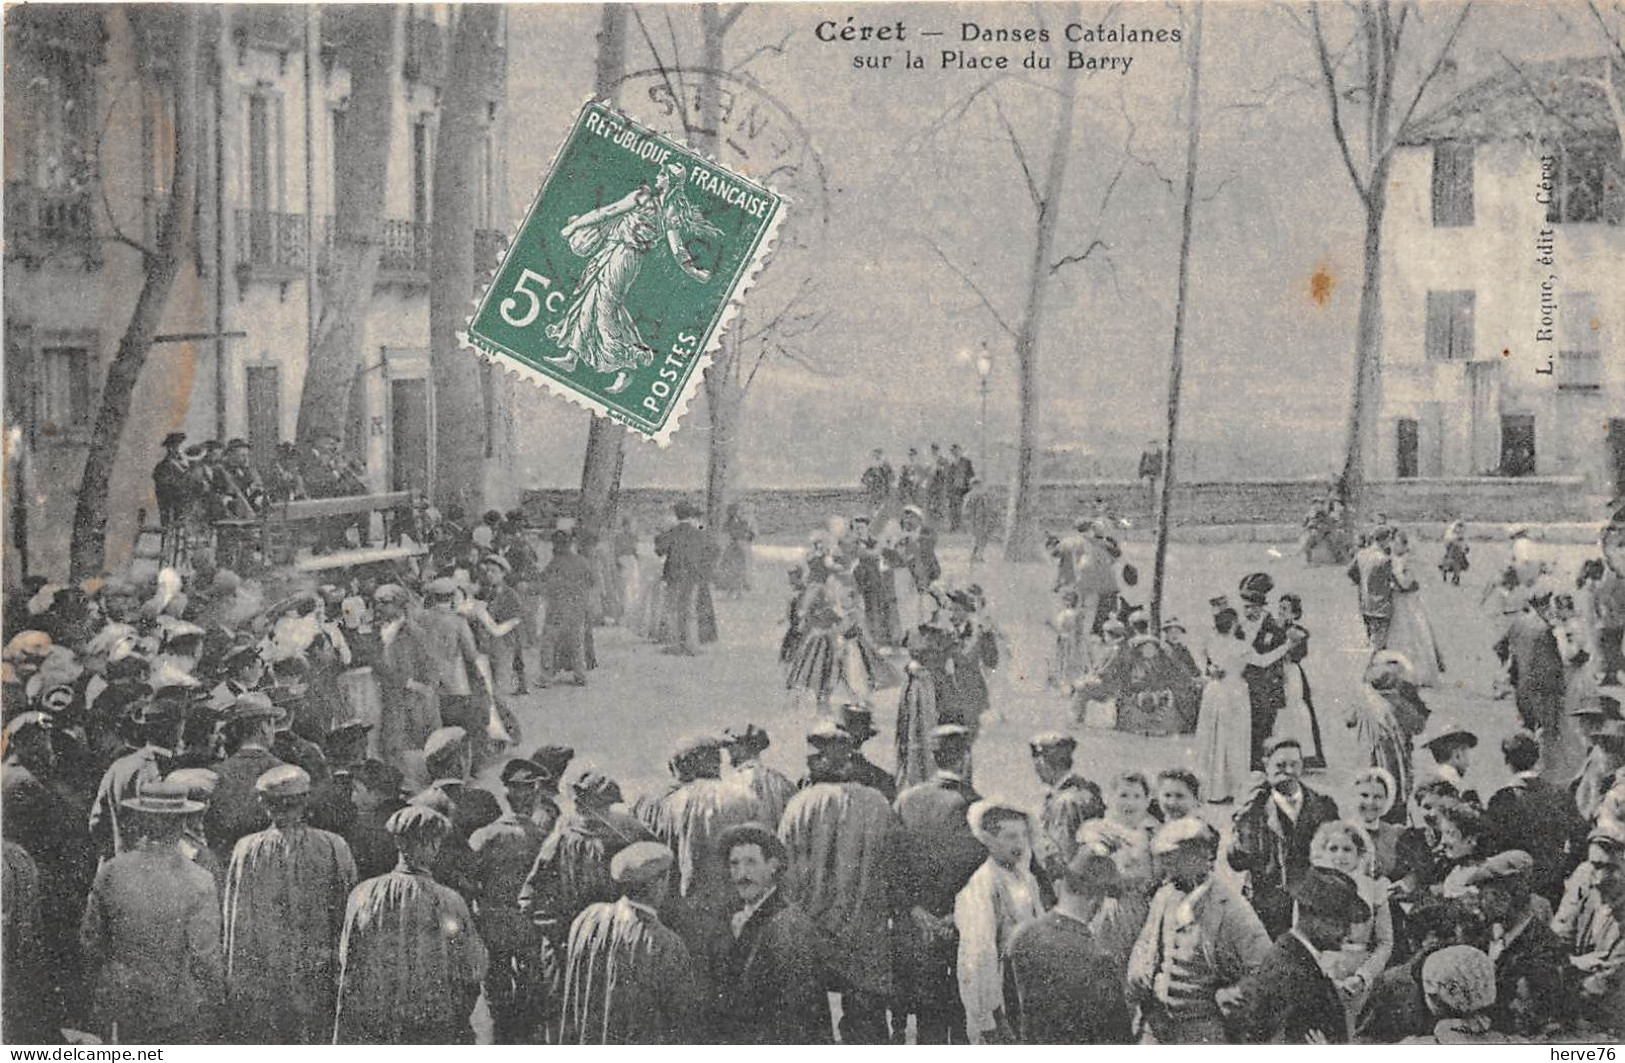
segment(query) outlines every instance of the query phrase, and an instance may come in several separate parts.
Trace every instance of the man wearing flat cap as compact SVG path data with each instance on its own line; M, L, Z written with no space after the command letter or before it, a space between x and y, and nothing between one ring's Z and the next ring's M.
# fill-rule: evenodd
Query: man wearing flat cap
M1077 740L1072 736L1055 732L1043 732L1029 739L1029 749L1034 770L1045 790L1034 833L1034 853L1036 867L1047 901L1055 895L1050 891L1054 875L1068 864L1077 847L1076 838L1078 829L1085 821L1103 817L1105 808L1099 786L1072 770Z
M1148 914L1130 953L1127 971L1128 1003L1142 1009L1142 1044L1220 1044L1228 1040L1221 1009L1235 1000L1238 984L1270 954L1270 940L1256 913L1228 881L1213 874L1220 842L1218 831L1196 817L1185 817L1161 827L1152 839L1151 854L1163 882L1152 898Z
M1604 1030L1625 1033L1625 828L1615 821L1603 821L1593 828L1587 839L1587 859L1571 876L1551 927L1567 953L1566 982L1579 1014Z
M1012 1010L1011 1022L1017 1041L1027 1044L1126 1044L1132 1042L1130 1017L1114 961L1090 927L1106 898L1118 895L1119 874L1111 857L1091 850L1079 850L1054 878L1057 902L1048 912L1017 927L1008 945L1006 999Z
M1349 1019L1336 986L1319 965L1320 952L1339 947L1353 924L1366 922L1372 914L1352 877L1332 868L1311 867L1294 881L1291 892L1298 908L1295 926L1278 938L1263 963L1242 981L1237 999L1227 1009L1227 1022L1239 1041L1247 1043L1346 1044L1349 1040Z
M727 916L733 905L734 892L717 839L730 827L752 821L757 804L748 790L721 779L722 737L707 734L683 738L668 763L674 782L664 795L637 804L638 815L656 838L670 846L676 858L676 895L667 913L673 929L682 937L692 957L717 981L731 943L727 930Z
M284 763L270 752L281 712L264 693L253 691L241 694L227 714L222 728L229 756L214 768L220 780L206 817L206 833L222 862L229 864L236 842L242 837L264 829L270 822L255 788L259 777Z
M708 1017L709 990L703 969L692 960L681 938L661 922L659 911L669 888L673 859L670 849L658 842L636 842L623 848L610 862L610 875L619 892L618 900L592 904L576 918L570 930L561 1019L560 1044L694 1044Z
M790 860L784 882L787 899L799 905L819 927L830 945L828 990L842 994L841 1042L848 1044L883 1044L891 1040L886 1014L892 987L889 922L895 875L896 825L890 805L876 789L848 780L847 769L853 747L851 736L826 720L807 735L814 752L808 758L808 784L789 802L778 829Z
M953 918L954 899L986 858L987 851L970 830L966 813L980 797L964 777L971 750L970 731L962 725L941 725L929 733L931 752L936 771L930 779L906 788L894 804L900 829L898 847L898 909L893 918L894 1021L901 1025L909 1014L916 1015L918 1044L967 1044L968 1038L956 975L957 949Z
M1493 1027L1501 1032L1532 1036L1539 1034L1548 1022L1560 1016L1565 1009L1562 973L1567 961L1567 951L1551 929L1552 909L1548 902L1531 891L1536 862L1528 852L1514 849L1498 852L1473 869L1465 883L1477 890L1481 927L1472 943L1483 947L1495 966L1496 1003L1492 1011Z
M730 917L732 944L716 992L720 1039L731 1044L826 1044L832 1042L832 1024L820 966L820 944L816 927L799 907L787 900L780 886L788 860L782 843L773 830L757 822L728 828L717 842L724 855L740 906Z
M338 835L306 825L306 812L312 789L310 776L298 766L285 763L262 774L254 787L271 820L271 827L239 839L233 850L224 894L227 1003L226 1023L231 1041L238 1043L317 1044L330 1043L338 978L336 955L347 900L356 883L356 869L348 844Z
M615 900L620 894L609 872L610 861L625 847L636 842L655 840L645 826L622 805L622 793L616 781L595 770L587 770L572 785L573 805L545 840L520 889L518 907L542 934L543 965L550 1004L542 1013L550 1028L556 1023L570 927L579 914L592 904Z
M215 1041L222 999L221 908L215 880L179 849L183 818L202 810L181 785L154 780L143 784L138 794L120 799L128 846L100 867L86 904L79 940L87 971L94 975L94 1030L103 1040L125 1044L208 1043Z
M543 767L522 757L508 760L499 773L509 808L499 819L474 831L469 840L475 886L473 908L478 929L491 955L485 991L493 1022L494 1041L499 1044L528 1043L544 998L539 994L542 958L538 932L519 908L519 893L548 834L533 819L540 786L551 777Z
M334 1044L471 1044L474 1036L469 1020L486 972L488 957L462 896L435 880L431 871L440 845L452 829L449 819L425 806L409 805L395 812L385 825L400 850L400 859L394 871L359 883L349 896L339 948L340 975Z
M748 724L741 728L730 728L724 731L729 767L727 778L751 792L755 801L755 809L751 819L756 822L776 825L797 788L795 782L779 770L764 763L760 757L771 745L768 733L754 724Z

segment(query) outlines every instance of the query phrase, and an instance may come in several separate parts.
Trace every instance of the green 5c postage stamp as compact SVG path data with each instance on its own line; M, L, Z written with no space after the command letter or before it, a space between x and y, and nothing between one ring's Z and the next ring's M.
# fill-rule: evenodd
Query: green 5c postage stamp
M762 266L784 212L784 199L762 185L731 171L596 101L585 104L467 326L464 342L492 360L664 446L675 429L735 308Z

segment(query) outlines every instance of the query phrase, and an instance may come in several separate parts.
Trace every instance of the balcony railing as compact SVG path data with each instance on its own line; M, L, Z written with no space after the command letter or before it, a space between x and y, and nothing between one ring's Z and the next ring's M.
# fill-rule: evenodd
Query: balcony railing
M410 18L406 25L406 43L404 72L407 79L438 87L444 84L446 57L444 29L431 19Z
M284 283L303 275L306 251L305 218L303 214L288 214L261 210L239 209L236 213L236 267L240 284L256 280L266 280Z
M381 282L428 283L432 249L431 227L427 224L395 219L383 222L383 240L378 268Z
M87 268L101 264L101 248L97 239L92 195L89 189L48 189L38 187L29 182L15 181L5 185L5 227L4 240L7 255L34 266L56 253L78 254L83 256Z

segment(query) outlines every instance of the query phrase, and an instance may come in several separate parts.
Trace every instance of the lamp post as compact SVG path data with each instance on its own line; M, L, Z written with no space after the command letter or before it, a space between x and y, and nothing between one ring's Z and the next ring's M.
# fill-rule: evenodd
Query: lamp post
M975 364L980 383L981 414L979 424L979 440L980 462L984 479L988 475L987 434L987 422L989 383L993 363L984 340L981 351L976 358Z

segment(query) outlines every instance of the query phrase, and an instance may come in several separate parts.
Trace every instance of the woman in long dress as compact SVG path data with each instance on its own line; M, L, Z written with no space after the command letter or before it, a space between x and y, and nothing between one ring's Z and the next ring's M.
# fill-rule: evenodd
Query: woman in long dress
M1402 655L1411 663L1413 674L1411 682L1418 687L1435 686L1446 668L1420 595L1420 583L1410 567L1408 535L1400 530L1392 538L1392 564L1395 589L1393 615L1386 648Z
M1309 631L1302 625L1303 607L1301 598L1295 594L1282 594L1278 600L1279 620L1287 635L1290 647L1285 661L1284 680L1285 708L1278 714L1274 730L1277 737L1290 736L1298 740L1304 755L1304 767L1308 770L1324 770L1327 765L1323 747L1321 730L1310 684L1303 663L1308 654Z
M650 252L662 246L685 273L702 284L709 281L711 273L697 265L687 243L692 239L719 239L722 231L709 224L686 196L686 167L671 163L662 169L652 190L645 184L615 202L572 219L560 232L573 253L589 260L560 319L546 328L546 336L561 348L561 354L543 359L569 373L582 363L596 372L616 375L606 391L617 394L630 384L629 373L653 364L657 352L645 343L625 302Z
M1251 719L1247 687L1241 675L1251 650L1234 609L1224 608L1214 616L1215 631L1206 648L1208 682L1204 686L1194 740L1198 751L1197 771L1206 800L1213 803L1232 801L1247 791L1250 765Z
M905 633L903 646L909 657L905 670L905 678L899 702L896 729L896 777L899 790L931 778L935 770L929 751L929 734L940 722L939 696L946 695L949 684L948 663L954 652L955 640L944 619L939 615Z
M751 590L751 547L757 533L753 522L742 512L739 503L729 503L723 528L727 541L716 568L714 583L718 591L734 599Z

